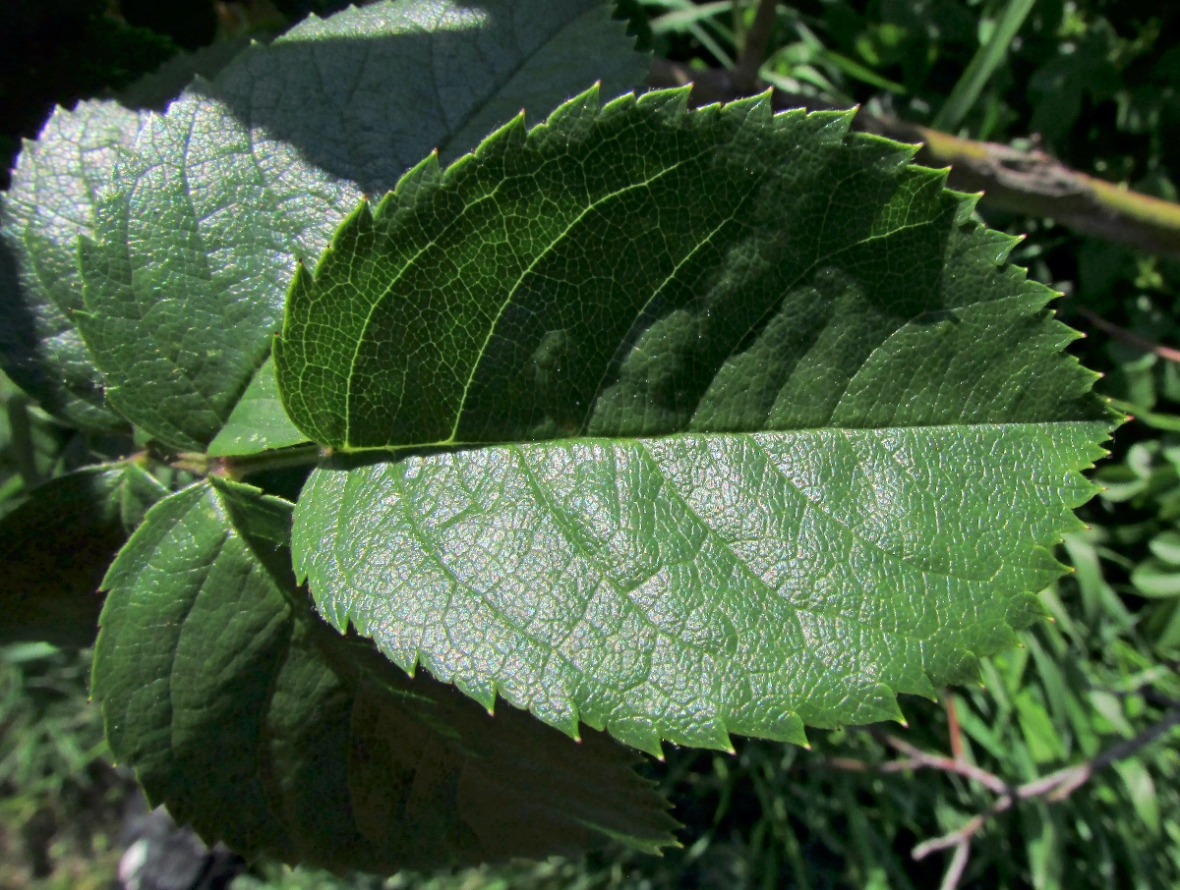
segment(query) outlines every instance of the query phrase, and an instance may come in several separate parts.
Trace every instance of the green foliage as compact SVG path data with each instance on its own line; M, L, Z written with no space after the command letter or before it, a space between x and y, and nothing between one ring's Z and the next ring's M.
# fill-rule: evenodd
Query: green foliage
M86 701L86 683L91 651L60 650L46 643L20 643L0 645L0 884L6 887L45 890L99 890L115 878L119 852L117 848L122 802L128 784L110 766L100 713Z
M1015 239L983 229L938 174L908 166L909 148L848 134L845 114L771 116L763 103L687 113L674 96L558 104L602 77L608 100L640 82L646 65L604 3L412 0L310 19L270 46L255 45L159 113L136 114L97 104L62 113L25 157L4 209L3 360L41 408L16 395L0 464L5 565L38 565L16 534L70 503L117 542L136 522L119 494L130 477L160 500L111 568L94 680L114 752L180 817L250 853L380 871L601 846L610 837L650 852L669 840L667 816L612 738L579 729L578 718L654 752L661 737L724 748L730 731L802 740L802 722L825 726L900 716L894 695L973 677L977 657L1021 640L1027 648L981 665L989 689L957 696L969 758L1016 781L1074 760L1157 717L1174 679L1159 663L1173 618L1171 542L1168 441L1126 459L1142 488L1090 511L1142 510L1136 531L1080 528L1068 512L1091 491L1078 475L1113 422L1064 348L1073 335L1045 309L1051 292L1004 263ZM936 883L939 864L909 865L912 842L955 827L987 802L969 783L891 773L876 735L815 732L812 752L739 738L736 758L673 750L659 772L689 828L665 860L615 858L470 872L435 882L610 886L779 883L904 887ZM1137 94L1134 61L1151 53L1150 23L1131 36L1089 8L1038 3L1015 37L996 30L1003 5L918 0L859 8L839 2L781 9L764 74L778 84L840 100L851 95L928 120L981 47L991 47L985 88L961 110L968 133L993 136L1052 113L1054 84L1078 84L1054 131L1095 149L1091 103L1135 94L1118 126L1152 134L1131 162L1167 159L1168 90ZM1154 750L1078 792L1061 810L1037 803L982 833L967 876L982 886L1166 885L1175 872L1174 757ZM651 34L656 51L732 62L742 48L753 5L662 1ZM1080 291L1109 300L1112 286L1169 294L1165 269L1090 247ZM1031 595L1060 572L1048 549L1068 530L1067 550L1080 571L1044 599L1062 630L1021 630L1043 612ZM1017 254L1045 284L1060 283L1060 234L1040 231ZM943 710L906 700L913 740L931 751L945 746ZM1106 387L1140 407L1144 370L1129 361ZM292 571L287 522L296 497L296 564L335 631L314 614ZM487 715L498 694L585 738L580 747L510 706ZM368 633L406 669L421 662L434 676L409 679L346 626ZM1017 71L1046 66L1031 99L1011 94ZM1074 40L1091 67L1074 71L1061 42ZM269 354L285 306L277 381ZM300 496L315 445L329 446ZM1137 831L1160 840L1148 855L1135 846ZM1135 558L1107 559L1127 540Z
M150 115L116 171L100 214L95 241L84 240L81 265L86 282L86 314L79 317L88 345L107 378L106 399L139 427L180 448L200 451L215 437L270 350L270 335L278 326L286 286L298 258L318 256L333 230L364 191L385 191L419 157L436 147L451 158L474 146L487 131L524 107L546 111L596 77L606 78L616 90L641 79L645 61L625 44L621 26L597 0L573 0L536 9L502 1L477 8L436 0L396 5L384 3L342 13L328 21L310 19L269 46L255 45L222 71L213 84L197 83L162 115ZM538 25L518 36L514 22L517 14ZM449 60L441 72L430 61L437 52Z
M176 46L166 37L145 28L130 26L112 10L116 4L103 0L9 0L4 4L0 21L0 189L9 187L9 170L21 146L21 137L33 137L56 104L70 106L78 99L92 98L104 90L118 90L159 65L176 52Z
M6 568L3 584L4 611L0 618L0 642L26 639L43 640L59 645L86 646L93 642L102 601L97 592L105 570L130 533L139 526L148 507L168 492L160 483L133 462L106 468L98 465L58 477L32 490L24 501L0 521L0 556ZM41 542L53 539L56 547L47 550Z
M683 90L600 104L594 90L568 103L527 135L519 119L442 174L431 157L409 173L371 216L366 206L344 223L314 276L298 272L275 353L281 394L294 422L312 439L338 450L531 442L313 473L298 508L294 555L322 610L342 630L352 623L408 671L420 663L491 707L498 694L575 736L579 720L656 754L661 740L729 748L728 731L803 742L802 724L833 726L896 717L895 692L931 695L935 685L970 676L970 656L998 651L1039 611L1027 598L1057 571L1046 550L1090 491L1071 474L1091 461L1108 423L1103 406L1087 396L1089 376L1058 354L1068 332L1042 317L1049 291L995 267L1013 243L966 222L972 201L943 191L940 174L905 166L910 149L881 139L845 136L848 115L772 113L762 100L688 113ZM978 470L997 454L1020 487ZM1000 497L1016 522L999 529L986 520Z
M41 139L22 153L10 189L4 196L1 238L9 254L0 254L0 272L7 280L0 283L0 307L6 322L0 334L0 349L7 374L47 410L79 427L118 429L124 422L103 405L102 379L76 328L73 314L83 306L75 238L94 232L97 194L106 186L115 168L117 147L131 144L140 116L111 102L86 102L73 111L57 110L42 130Z
M521 714L494 719L450 688L423 679L413 683L370 651L331 632L314 615L292 578L288 546L291 505L249 487L215 480L185 489L158 504L112 566L103 586L109 591L96 651L93 694L101 700L114 755L132 762L149 796L168 802L172 814L212 839L224 839L248 857L264 853L281 859L388 872L402 866L494 860L587 848L595 831L652 851L671 840L660 800L628 767L631 758L602 738L578 748Z

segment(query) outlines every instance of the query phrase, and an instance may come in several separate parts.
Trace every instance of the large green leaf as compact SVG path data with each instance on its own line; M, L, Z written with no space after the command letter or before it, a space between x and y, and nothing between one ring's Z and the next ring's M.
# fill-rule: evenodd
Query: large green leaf
M49 411L77 426L104 429L116 429L124 423L104 406L101 377L76 328L71 314L82 307L82 286L77 264L77 236L93 233L97 199L115 167L117 149L134 141L141 115L106 101L79 103L73 111L56 108L35 142L25 142L0 214L0 264L11 267L0 272L0 356L6 373Z
M490 706L497 694L574 734L579 719L651 751L661 740L726 747L728 731L801 741L803 723L827 726L897 717L896 692L931 694L937 684L971 676L975 658L1007 646L1040 611L1033 593L1061 571L1050 551L1094 488L1077 473L1099 455L1112 418L1089 389L1094 376L1060 351L1076 335L1048 315L1052 292L1002 263L1015 240L970 222L971 198L943 190L944 173L907 165L913 148L848 132L847 113L772 113L765 98L688 112L683 90L619 98L601 109L592 90L530 132L519 119L442 173L429 158L371 213L364 205L344 223L314 274L297 272L275 354L280 390L293 421L313 439L340 451L418 447L417 455L349 469L341 458L313 472L295 513L294 556L322 611L338 628L352 624L407 670L419 663Z
M458 693L425 677L410 681L363 641L342 637L319 620L292 578L288 545L291 505L247 486L215 480L190 487L159 503L120 554L103 584L109 591L95 658L93 693L101 701L112 752L133 767L153 802L166 804L178 821L191 821L207 840L223 839L245 856L264 854L331 867L380 871L584 850L616 838L648 851L669 843L672 823L658 794L629 767L633 758L604 735L579 746L524 714L506 709L494 717Z
M0 564L5 568L0 583L0 642L19 640L43 640L60 645L87 646L94 641L102 599L97 590L105 572L129 534L140 524L147 508L168 493L164 487L134 463L91 467L52 480L31 491L25 501L0 521Z
M144 430L182 448L201 450L215 437L266 358L296 258L317 256L344 215L366 190L385 190L424 153L437 147L450 157L470 149L493 127L525 107L541 115L600 77L622 90L640 82L647 66L601 0L481 0L414 0L377 3L323 20L312 18L269 46L255 45L223 70L213 85L199 81L162 115L152 115L118 168L99 215L96 241L82 244L88 314L79 323L109 383L108 399Z

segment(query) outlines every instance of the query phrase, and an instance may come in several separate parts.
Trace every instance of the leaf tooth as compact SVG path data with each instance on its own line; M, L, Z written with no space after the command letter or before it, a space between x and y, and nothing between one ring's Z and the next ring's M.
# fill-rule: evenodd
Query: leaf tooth
M373 250L374 234L373 216L368 199L362 199L358 205L344 220L334 234L330 244L316 265L314 278L318 280L324 273L330 273L338 262L347 263L352 253L360 251L369 251Z
M442 181L448 183L453 182L466 166L476 160L486 162L506 155L515 150L519 150L526 142L528 133L524 111L521 111L509 121L491 133L472 151L462 155L449 165L443 174Z
M962 192L947 188L947 193L959 201L959 205L954 224L960 226L971 224L978 204L984 195L982 191L971 193Z
M609 721L606 728L613 737L625 744L651 755L661 761L665 760L661 742L661 734L653 722L639 717Z
M650 91L639 96L636 103L640 110L664 114L672 118L687 113L691 89L691 85L677 87ZM617 102L627 97L623 96L609 103L607 108L611 108Z
M762 93L728 102L721 105L720 116L725 117L743 117L749 124L760 127L768 125L774 116L770 101L771 92L767 90Z
M528 131L528 142L532 145L542 144L550 137L556 138L559 145L569 142L575 142L586 137L590 129L606 110L600 108L600 82L596 82L591 87L560 105L550 113L547 119ZM611 109L633 105L633 94L625 94L610 103Z
M489 715L494 715L497 695L495 684L486 682L476 675L462 676L457 674L452 681L459 690L483 706Z
M841 143L848 135L857 109L835 110L812 111L807 113L804 119L810 127L809 135L816 137L828 142Z
M931 700L937 700L937 689L930 676L925 670L918 670L907 676L905 686L902 690L908 694L918 695Z
M786 712L776 719L768 722L760 722L756 719L735 720L731 718L726 721L726 729L729 733L767 739L773 741L790 743L806 748L811 748L807 737L804 720L796 713ZM761 718L767 716L760 713Z
M411 206L425 188L435 184L441 179L442 175L438 159L438 150L434 149L431 153L403 174L393 190L385 195L378 205L375 215L376 220L383 221L390 217L400 208Z
M613 114L620 113L626 113L639 104L642 100L632 91L620 95L610 100L597 111L598 117L605 118ZM552 120L552 114L549 119Z

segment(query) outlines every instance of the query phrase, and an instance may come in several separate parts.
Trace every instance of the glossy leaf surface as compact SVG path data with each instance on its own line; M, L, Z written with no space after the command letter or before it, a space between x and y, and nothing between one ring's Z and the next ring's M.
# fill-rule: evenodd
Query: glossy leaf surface
M124 423L104 406L101 376L76 327L73 313L82 307L82 288L77 256L77 237L93 233L99 196L115 168L117 149L133 143L142 117L112 102L80 102L74 110L56 109L35 142L26 142L15 169L11 189L4 195L0 223L0 311L5 321L0 327L0 352L6 373L47 410L70 423L89 428L116 429Z
M1094 488L1081 478L1113 421L1089 388L1093 377L1060 351L1075 335L1046 312L1052 292L1002 262L1014 240L970 222L971 199L943 189L943 174L909 165L910 147L847 132L847 114L772 114L764 98L688 112L683 91L623 97L601 108L592 90L530 132L518 119L444 173L428 158L372 213L363 205L341 228L315 272L297 274L275 355L281 393L293 420L314 440L344 452L418 447L418 455L358 467L341 458L314 472L296 510L294 556L322 611L338 628L353 624L407 670L419 663L490 706L497 694L573 734L579 719L653 752L661 739L726 748L729 731L802 741L804 724L831 726L900 716L893 696L971 677L975 657L1003 649L1040 611L1032 594L1061 571L1049 552Z
M278 328L286 285L299 258L317 256L362 191L389 188L409 165L436 146L452 157L473 147L486 132L524 107L539 116L599 78L622 90L640 82L647 65L602 0L492 0L475 4L434 0L415 0L349 9L327 20L311 18L268 46L253 46L222 71L213 84L199 81L163 114L152 114L116 171L109 197L102 205L95 240L83 244L87 315L81 321L84 336L109 382L109 400L137 425L177 447L202 451L221 429L270 351L270 335Z
M410 681L362 641L343 638L320 621L293 583L288 546L291 505L243 485L216 481L195 485L159 503L120 555L104 582L109 592L95 659L93 691L102 704L111 749L133 768L154 803L166 803L177 821L191 821L209 842L222 838L247 857L261 853L293 861L382 872L585 850L616 838L650 851L670 842L672 823L654 789L630 769L633 757L603 735L579 746L522 713L506 709L494 718L452 689L424 678Z
M291 423L281 403L272 359L268 359L259 370L220 431L208 447L208 454L216 456L257 454L266 450L286 447L307 441L307 437Z

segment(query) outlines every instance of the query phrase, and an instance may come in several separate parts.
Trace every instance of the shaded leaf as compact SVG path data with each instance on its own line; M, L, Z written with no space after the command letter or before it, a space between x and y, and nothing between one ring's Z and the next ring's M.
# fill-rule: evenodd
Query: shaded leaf
M232 39L222 39L192 51L179 51L154 71L139 78L117 93L116 100L125 107L146 110L165 111L170 102L177 98L196 77L212 80L240 53L250 46L250 39L242 35Z
M428 158L371 212L363 205L341 228L314 274L297 272L275 357L281 394L294 422L316 441L340 451L373 451L366 467L340 458L313 472L295 514L294 556L322 611L337 627L355 626L408 671L419 663L490 707L497 694L575 735L579 719L653 752L661 739L726 748L730 731L802 742L804 722L822 727L897 717L896 692L932 695L937 684L972 677L976 656L999 651L1043 611L1033 595L1061 572L1049 549L1078 523L1069 512L1095 490L1077 474L1097 456L1112 419L1089 390L1093 377L1060 351L1075 335L1046 314L1051 292L1001 264L1013 240L970 223L971 200L943 189L943 174L907 165L912 148L847 132L848 114L772 113L765 98L687 112L683 90L619 98L601 109L592 90L529 132L518 118L444 173ZM426 446L427 453L376 464L381 448Z
M83 306L82 284L77 264L77 238L94 232L96 204L115 166L118 148L133 143L141 116L112 102L80 102L72 112L58 107L43 128L37 141L25 143L0 213L0 267L0 300L0 356L6 373L47 410L74 425L105 430L122 428L124 422L104 406L101 377L71 315Z
M225 424L209 446L208 453L214 456L243 455L259 453L266 450L286 447L307 441L307 437L291 423L281 402L275 377L273 362L269 357L234 408Z
M410 681L360 640L343 638L316 617L291 578L288 539L291 505L243 485L215 481L196 485L160 502L122 552L104 581L109 591L95 660L94 695L102 701L110 745L116 756L132 765L152 800L165 803L179 821L191 821L207 840L224 839L241 853L381 872L586 849L616 838L651 851L670 842L670 820L657 793L630 769L631 757L604 736L579 746L524 714L507 710L494 718L452 689L424 678Z
M21 640L44 640L59 645L87 646L93 642L102 601L98 589L104 573L129 534L139 525L148 507L167 493L163 486L133 463L115 466L87 468L49 481L30 492L25 501L0 521L0 562L4 567L0 608L0 643Z
M296 259L317 255L363 190L388 188L422 154L437 146L452 157L473 147L486 132L524 107L540 115L599 77L622 89L641 81L647 65L602 0L485 0L479 3L419 0L349 9L325 21L312 17L270 46L254 45L223 70L214 84L199 81L162 115L151 115L116 172L109 199L102 206L95 241L83 243L87 314L79 323L109 383L108 399L139 426L177 447L200 451L217 435L267 356Z

